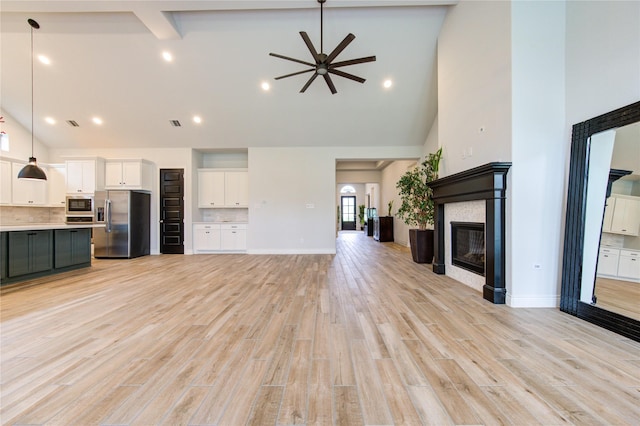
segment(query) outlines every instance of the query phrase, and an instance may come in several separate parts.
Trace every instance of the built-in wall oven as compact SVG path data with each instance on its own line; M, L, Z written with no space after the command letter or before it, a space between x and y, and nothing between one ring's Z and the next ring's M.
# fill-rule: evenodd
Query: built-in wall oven
M89 223L94 222L94 216L95 210L94 201L94 197L90 195L68 195L66 198L66 223Z

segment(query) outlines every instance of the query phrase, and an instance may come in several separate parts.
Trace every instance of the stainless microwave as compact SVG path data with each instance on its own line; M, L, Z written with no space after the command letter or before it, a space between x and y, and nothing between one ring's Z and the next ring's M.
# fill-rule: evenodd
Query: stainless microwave
M73 196L68 195L66 198L66 217L89 217L93 218L94 214L94 200L93 196L88 195L84 196L73 195Z

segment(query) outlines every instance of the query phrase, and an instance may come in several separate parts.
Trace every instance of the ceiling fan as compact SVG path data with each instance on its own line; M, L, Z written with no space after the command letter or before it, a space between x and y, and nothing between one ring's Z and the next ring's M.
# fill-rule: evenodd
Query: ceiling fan
M323 47L323 5L327 0L317 0L321 7L321 28L320 53L318 53L306 32L301 31L300 35L308 48L315 62L313 63L289 57L274 53L268 55L306 65L312 68L301 71L281 76L274 78L277 80L309 72L313 72L313 74L299 92L304 93L311 84L319 75L323 77L332 94L338 93L329 74L340 76L361 83L365 83L365 79L336 69L341 67L375 61L376 56L371 56L337 62L333 62L336 57L355 39L355 35L349 33L329 55L325 55Z

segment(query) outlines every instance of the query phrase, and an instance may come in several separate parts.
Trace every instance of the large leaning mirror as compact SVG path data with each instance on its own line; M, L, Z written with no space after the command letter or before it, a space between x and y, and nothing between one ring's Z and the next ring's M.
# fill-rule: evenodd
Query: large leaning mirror
M638 102L573 126L571 157L567 202L561 300L561 310L636 340L640 341L640 232L640 102Z

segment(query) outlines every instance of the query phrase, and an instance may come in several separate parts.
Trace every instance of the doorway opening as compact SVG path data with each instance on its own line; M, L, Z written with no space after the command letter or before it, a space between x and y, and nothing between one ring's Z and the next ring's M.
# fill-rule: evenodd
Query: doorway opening
M342 223L341 230L356 230L356 196L341 196L341 211Z

